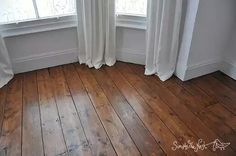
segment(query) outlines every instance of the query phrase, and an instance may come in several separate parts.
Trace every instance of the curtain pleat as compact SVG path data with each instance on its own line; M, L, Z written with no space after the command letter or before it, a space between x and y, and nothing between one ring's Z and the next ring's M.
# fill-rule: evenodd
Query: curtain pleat
M95 67L96 69L100 68L104 64L110 66L114 65L116 61L115 47L116 39L115 35L116 31L115 26L115 0L77 0L77 12L78 24L77 28L78 34L78 47L79 51L78 54L79 62L87 64L90 67Z
M181 16L182 12L182 0L148 0L147 28L146 45L147 45L146 50L146 59L145 74L148 75L156 74L163 81L168 79L174 74L177 59L178 49L179 36Z
M0 34L0 88L7 84L13 77L14 73L13 75L12 67L9 57L8 53L4 40L1 36Z

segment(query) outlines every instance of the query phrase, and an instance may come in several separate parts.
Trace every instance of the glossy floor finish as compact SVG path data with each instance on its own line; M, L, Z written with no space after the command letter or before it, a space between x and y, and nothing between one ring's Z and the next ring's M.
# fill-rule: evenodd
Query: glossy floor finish
M114 67L102 67L100 70L90 69L84 65L72 64L16 75L12 81L6 86L0 90L0 107L1 121L2 125L0 146L2 155L17 156L37 156L46 155L50 156L69 155L95 155L106 156L118 155L125 156L148 155L217 155L236 155L236 81L218 72L183 83L178 79L174 77L165 82L161 82L156 76L144 76L144 67L137 65L118 62ZM198 142L201 149L191 149L185 150L176 148L180 145L191 143L195 146ZM226 148L222 152L219 147ZM205 144L207 149L202 150ZM201 138L203 142L199 142Z

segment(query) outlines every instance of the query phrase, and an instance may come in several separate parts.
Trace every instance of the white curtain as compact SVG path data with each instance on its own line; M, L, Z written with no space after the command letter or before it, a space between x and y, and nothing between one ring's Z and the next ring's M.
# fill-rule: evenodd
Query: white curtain
M78 53L79 62L87 64L90 67L94 67L97 69L101 67L104 64L111 66L115 64L116 60L115 56L115 0L77 0L77 13L78 25L77 29L78 33L78 39L79 55Z
M173 74L175 70L176 63L178 52L178 46L181 16L182 6L182 0L149 0L148 3L147 27L146 48L146 59L145 74L150 75L154 74L158 75L161 80L164 81L170 78Z
M13 77L13 73L11 63L9 58L7 49L5 45L5 43L3 39L0 34L0 88L4 86L4 85L8 83L8 81L12 79Z

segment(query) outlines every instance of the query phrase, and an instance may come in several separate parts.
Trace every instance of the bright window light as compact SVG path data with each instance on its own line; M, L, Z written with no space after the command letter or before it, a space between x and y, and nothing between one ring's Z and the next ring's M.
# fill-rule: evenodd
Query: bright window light
M75 0L36 0L37 4L38 11L39 15L39 17L44 18L48 17L61 16L71 15L76 14L76 7Z
M76 14L76 0L0 0L0 24L16 23L24 21L28 21L48 18L55 17L67 16ZM120 15L124 15L137 16L146 17L147 7L147 0L115 0L116 2L116 14Z
M138 16L142 16L146 17L147 7L147 0L116 0L116 14L121 15L125 15Z
M76 4L75 0L0 0L0 24L14 23L33 20L42 19L53 17L59 17L64 16L75 15L76 13Z
M22 21L27 20L35 19L36 17L32 0L0 0L0 23L6 23Z

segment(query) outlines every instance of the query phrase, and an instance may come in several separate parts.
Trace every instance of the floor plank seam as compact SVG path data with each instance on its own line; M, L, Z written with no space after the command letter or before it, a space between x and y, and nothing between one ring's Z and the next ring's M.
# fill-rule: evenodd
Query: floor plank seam
M43 146L45 146L44 142L43 133L42 123L41 114L41 110L39 100L39 95L38 82L38 78L37 74L38 74L36 71L36 81L37 95L38 99L37 97L38 103L38 108L40 120L41 135L42 140L42 144L43 152L44 156L46 155L45 152L45 147Z
M63 65L63 69L62 69L64 77L65 77L65 81L68 88L68 90L70 94L70 96L73 102L73 104L77 113L77 115L80 121L82 129L83 129L83 132L86 138L87 143L92 154L92 149L90 148L92 148L90 144L87 136L85 132L84 125L83 126L81 118L78 112L78 110L75 103L74 99L72 95L71 90L69 87L67 79L65 75L64 68L64 67Z
M90 101L91 102L93 107L100 122L102 126L105 131L106 135L107 136L112 147L115 152L116 155L118 156L118 155L113 144L112 143L110 138L104 126L104 125L101 120L100 116L99 116L97 111L93 103L93 101L92 101L88 91L83 82L81 79L80 75L75 66L76 65L74 65L76 72L80 80L83 85L88 96Z

